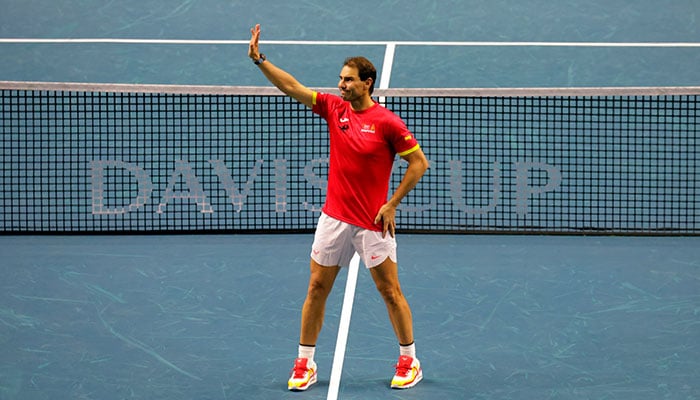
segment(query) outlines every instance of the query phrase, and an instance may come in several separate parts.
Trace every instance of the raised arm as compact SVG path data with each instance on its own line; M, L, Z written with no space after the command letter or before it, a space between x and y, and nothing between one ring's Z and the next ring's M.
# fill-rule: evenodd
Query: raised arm
M248 52L248 56L257 63L259 68L270 82L284 93L300 102L310 108L313 108L313 100L314 92L300 83L290 74L265 59L263 55L259 50L260 25L258 23L251 31L251 38Z

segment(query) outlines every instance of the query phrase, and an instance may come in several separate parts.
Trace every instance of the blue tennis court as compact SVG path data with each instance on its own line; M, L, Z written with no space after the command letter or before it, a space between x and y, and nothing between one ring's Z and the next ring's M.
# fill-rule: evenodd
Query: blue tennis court
M245 56L250 26L262 23L264 53L311 87L333 87L343 58L360 53L375 61L385 88L433 88L697 86L700 81L700 34L696 23L700 10L694 1L580 2L514 1L472 2L419 0L406 5L392 1L355 1L350 8L317 1L295 3L187 1L60 2L31 0L6 8L0 17L0 80L198 85L270 86ZM406 233L398 235L400 280L413 310L417 348L426 379L407 392L388 389L398 349L384 303L361 264L337 399L700 399L700 241L697 236L463 235ZM330 379L347 275L342 272L331 295L316 355L320 370L320 383L304 393L288 393L286 383L297 346L300 312L307 285L311 234L136 234L11 235L0 235L0 350L0 399L332 399ZM689 187L689 198L697 199L697 182Z
M692 398L698 394L698 272L700 253L697 238L641 237L591 237L476 235L407 235L398 237L402 285L413 308L418 349L425 369L425 380L412 390L397 392L388 388L397 347L381 300L366 270L360 270L340 390L340 399L390 398L405 399L468 398L480 399L585 398L635 399ZM303 394L286 392L286 381L298 334L298 316L305 291L311 235L161 235L157 236L66 236L0 237L4 261L0 315L4 364L1 370L3 399L101 398L234 399L326 398L346 274L341 274L328 303L327 319L318 344L319 384Z
M450 0L446 1L420 0L404 6L393 1L357 1L350 8L318 1L295 3L261 1L254 8L244 2L188 1L178 2L100 1L92 3L29 0L0 14L0 47L3 53L0 64L3 80L158 84L269 85L245 56L250 27L259 22L263 27L262 41L274 42L263 46L267 55L311 87L334 87L341 61L350 54L362 54L374 61L382 75L386 43L414 43L397 46L389 86L403 88L634 86L695 86L700 79L697 67L700 39L697 23L698 5L693 0L671 1L607 2L603 0L550 2L543 0L521 2L506 0L487 2ZM100 43L99 39L122 41ZM365 23L365 29L354 28Z

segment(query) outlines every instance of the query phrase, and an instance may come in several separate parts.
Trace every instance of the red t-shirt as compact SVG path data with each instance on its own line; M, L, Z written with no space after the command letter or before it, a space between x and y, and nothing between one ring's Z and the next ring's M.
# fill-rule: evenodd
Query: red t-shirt
M349 103L338 96L321 93L314 93L313 112L323 117L328 123L330 138L330 160L326 201L323 207L323 212L332 217L347 223L376 231L382 231L382 224L374 224L374 220L380 208L386 203L393 164L396 154L403 156L419 149L419 144L401 119L391 111L376 103L371 108L358 112L354 111Z

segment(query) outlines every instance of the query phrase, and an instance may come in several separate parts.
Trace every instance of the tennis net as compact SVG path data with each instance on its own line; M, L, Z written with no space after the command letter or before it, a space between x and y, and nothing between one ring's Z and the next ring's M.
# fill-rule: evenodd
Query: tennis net
M273 88L0 82L0 136L2 173L0 177L0 213L2 233L159 232L220 231L233 232L293 232L313 230L324 199L328 160L328 137L324 121ZM432 165L424 178L402 203L396 216L399 229L412 232L682 234L700 234L698 175L698 87L653 88L483 89L396 89L376 90L381 101L404 119L421 144ZM395 165L391 188L396 188L406 165L401 159Z

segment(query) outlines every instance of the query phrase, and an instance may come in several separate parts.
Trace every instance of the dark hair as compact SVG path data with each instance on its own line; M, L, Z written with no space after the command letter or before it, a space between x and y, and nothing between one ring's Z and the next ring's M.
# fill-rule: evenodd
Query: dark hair
M372 94L374 89L374 83L376 82L376 78L377 74L376 69L372 63L366 58L361 56L354 57L348 57L344 62L344 66L348 66L357 68L359 77L362 81L366 81L368 78L372 78L372 83L369 90L370 94Z

